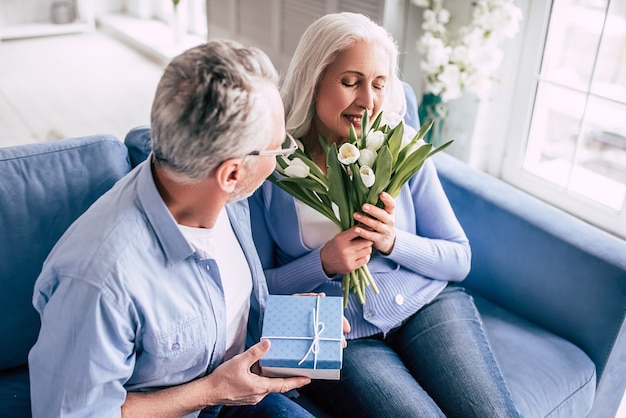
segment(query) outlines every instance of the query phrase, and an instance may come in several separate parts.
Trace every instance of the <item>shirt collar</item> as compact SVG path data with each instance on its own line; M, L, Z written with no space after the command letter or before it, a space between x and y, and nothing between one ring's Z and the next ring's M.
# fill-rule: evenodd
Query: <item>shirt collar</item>
M150 157L138 166L137 193L140 204L152 228L167 259L173 265L194 254L194 250L181 233L174 218L159 193L155 184L151 168Z

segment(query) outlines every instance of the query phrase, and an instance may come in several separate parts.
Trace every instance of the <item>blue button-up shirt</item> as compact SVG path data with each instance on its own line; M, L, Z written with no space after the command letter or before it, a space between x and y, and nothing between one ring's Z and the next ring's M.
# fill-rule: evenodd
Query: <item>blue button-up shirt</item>
M41 317L42 325L38 340L29 355L32 406L34 417L75 416L119 417L127 391L152 390L184 383L209 373L224 361L226 336L225 303L218 266L213 259L201 259L185 239L156 189L149 163L143 163L119 182L70 227L51 252L35 285L33 303ZM227 205L229 218L252 272L253 284L248 331L248 344L258 341L261 317L267 292L264 276L251 236L247 201Z

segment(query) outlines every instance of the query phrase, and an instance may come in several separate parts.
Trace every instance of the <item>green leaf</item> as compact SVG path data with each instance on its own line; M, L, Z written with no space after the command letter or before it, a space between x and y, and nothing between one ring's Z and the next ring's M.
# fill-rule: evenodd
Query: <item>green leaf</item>
M370 131L374 131L381 130L379 129L382 118L382 116L383 112L379 112L378 116L375 119L370 128Z
M389 137L388 142L389 149L391 153L392 157L392 165L395 166L398 159L399 152L402 144L402 140L404 133L404 126L402 120L393 130L393 131Z
M434 120L430 120L421 125L421 126L416 135L417 140L418 139L423 139L424 137L432 127L434 123Z
M276 158L277 164L283 170L289 165L281 156L277 156Z
M348 205L345 211L347 215L345 218L342 218L342 224L344 230L354 226L355 222L353 215L355 211L355 207L359 207L359 203L357 195L358 192L356 187L354 185L355 175L351 176L350 175L347 167L343 166L343 171L342 176L344 184L344 189L346 192L346 200Z
M348 225L351 218L351 214L348 201L343 178L344 174L344 170L338 159L337 145L334 142L329 148L327 155L327 175L329 183L329 187L328 194L331 200L337 204L339 211L341 225ZM341 228L342 230L349 229L347 228Z
M357 136L356 131L353 125L350 125L349 136L349 142L354 145L358 147L356 148L362 148L359 143L360 142L358 137Z
M444 144L434 149L429 153L428 157L430 157L441 151L442 151L451 145L454 141L455 140L450 140Z
M417 144L419 140L422 140L428 131L429 131L433 124L433 120L431 120L423 124L422 124L419 130L410 142L410 143L403 147L398 156L398 160L401 161L405 159L407 154L411 150L413 145Z
M329 197L328 194L324 194L322 195L317 195L322 201L325 206L329 208L331 208L331 212L332 210L332 202ZM336 220L336 217L335 218Z
M365 109L365 110L362 117L361 124L361 140L359 146L358 144L358 148L362 148L365 147L365 139L367 135L367 127L369 114L367 109Z
M328 189L324 187L318 182L313 179L309 178L284 177L277 180L278 183L293 183L296 187L313 191L319 194L328 194Z
M318 135L318 140L325 155L327 153L329 148L328 143L326 139L323 135L319 134Z
M390 152L388 146L384 145L379 149L375 164L373 168L376 177L375 182L369 190L367 197L367 202L373 205L378 203L380 193L388 187L392 173L392 157Z
M388 189L387 191L392 197L396 197L399 193L401 187L422 167L423 163L428 156L432 147L431 143L421 147L398 164Z
M407 158L407 155L412 148L413 146L416 142L415 142L412 140L411 142L401 149L398 155L398 160L396 160L401 162ZM419 149L418 147L416 150Z
M359 170L359 166L355 163L351 164L351 168L353 172L352 184L354 193L353 192L354 197L352 200L352 205L355 210L359 210L362 205L366 200L367 195L368 197L369 189L365 185L362 180Z
M449 141L443 145L434 149L433 148L432 144L427 144L418 148L415 152L411 154L403 161L399 164L387 191L392 197L396 197L398 195L401 188L423 165L424 161L432 156L448 147L454 141Z

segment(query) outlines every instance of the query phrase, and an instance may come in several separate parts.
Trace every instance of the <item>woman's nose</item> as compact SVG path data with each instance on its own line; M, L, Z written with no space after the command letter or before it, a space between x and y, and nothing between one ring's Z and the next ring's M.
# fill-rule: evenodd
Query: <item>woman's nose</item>
M369 111L372 111L374 106L374 95L372 89L368 86L363 86L362 88L358 89L357 96L355 100L355 104L360 107Z

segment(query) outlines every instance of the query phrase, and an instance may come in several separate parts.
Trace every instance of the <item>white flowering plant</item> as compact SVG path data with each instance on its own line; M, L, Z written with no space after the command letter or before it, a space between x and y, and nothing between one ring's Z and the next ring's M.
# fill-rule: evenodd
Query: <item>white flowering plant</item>
M380 193L385 192L396 198L401 188L422 166L426 159L447 147L452 141L436 148L432 145L424 142L423 137L431 127L432 122L422 125L418 132L400 122L393 127L383 122L383 112L379 113L371 125L367 127L368 115L365 110L362 120L362 125L359 133L351 126L348 141L339 147L335 143L329 146L324 137L320 136L319 141L326 154L326 175L317 165L306 148L298 141L299 148L289 157L278 156L276 173L270 175L269 180L285 191L325 216L333 222L343 231L355 226L356 222L352 214L367 203L380 207L384 206L380 199ZM342 285L345 306L347 307L349 292L355 293L361 303L365 304L365 286L371 286L375 294L380 293L366 265L344 275Z
M511 38L518 32L522 14L521 10L513 4L513 0L473 0L472 5L472 18L469 24L459 28L457 37L452 37L446 26L451 20L450 12L443 7L443 0L412 0L413 4L424 9L422 28L424 32L417 42L417 49L422 55L421 68L424 73L425 91L439 97L444 102L460 97L465 90L470 91L481 97L488 91L494 79L492 75L500 65L503 57L500 45L504 39Z

